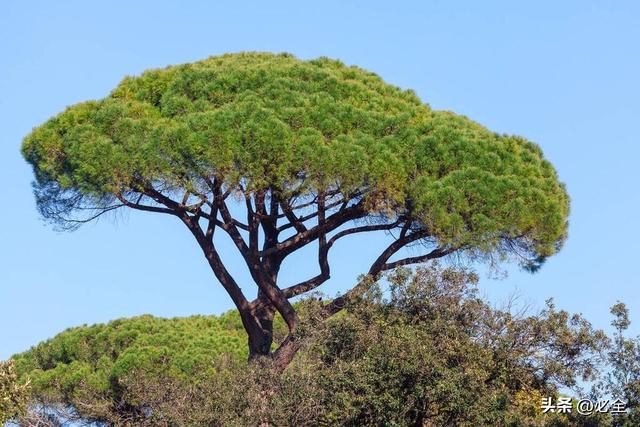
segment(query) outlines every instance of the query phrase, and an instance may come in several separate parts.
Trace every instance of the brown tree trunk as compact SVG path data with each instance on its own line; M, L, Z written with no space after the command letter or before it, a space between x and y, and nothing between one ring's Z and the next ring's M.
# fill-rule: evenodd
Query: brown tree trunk
M270 357L274 362L275 368L279 371L283 371L289 364L302 345L302 340L294 338L295 334L290 333L274 352L271 352L273 341L273 321L276 311L272 304L265 297L261 296L252 303L252 309L249 317L249 321L245 322L245 328L248 335L249 357L249 361L256 361L264 357Z
M275 310L271 304L264 299L259 297L254 303L250 315L250 320L244 324L248 335L249 359L251 361L270 354L273 341L273 319L275 314Z
M280 372L284 371L291 362L296 354L300 349L303 343L301 339L296 339L290 334L273 354L272 356L275 363L275 368Z

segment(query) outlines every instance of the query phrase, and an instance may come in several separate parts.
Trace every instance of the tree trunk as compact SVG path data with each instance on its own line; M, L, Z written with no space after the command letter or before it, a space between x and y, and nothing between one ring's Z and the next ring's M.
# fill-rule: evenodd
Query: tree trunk
M280 345L275 352L271 352L273 341L273 321L275 313L275 308L267 301L264 298L260 297L252 303L253 306L249 317L249 321L245 321L245 328L248 335L249 361L256 361L264 357L270 357L275 362L275 366L278 371L282 371L286 368L302 345L301 340L296 340L291 332Z
M276 369L280 372L284 371L291 362L296 354L300 349L302 345L301 339L296 339L291 335L289 335L272 355L274 360Z
M273 341L273 319L275 314L275 310L271 304L262 298L257 298L251 311L250 320L244 324L248 334L249 360L251 361L270 354Z

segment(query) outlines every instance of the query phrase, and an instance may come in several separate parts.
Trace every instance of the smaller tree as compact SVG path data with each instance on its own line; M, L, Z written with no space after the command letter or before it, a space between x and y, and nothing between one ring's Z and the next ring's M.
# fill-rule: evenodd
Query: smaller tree
M27 352L14 356L16 372L22 377L31 379L32 395L39 407L47 407L45 412L31 411L30 416L50 416L68 421L81 421L92 420L114 425L123 425L129 422L136 425L146 418L144 405L128 391L126 378L135 370L144 370L149 377L175 378L185 382L197 372L201 373L202 369L212 370L221 355L236 360L246 360L248 352L241 320L235 312L229 312L220 316L193 316L184 318L164 319L147 315L126 319L120 319L104 324L71 328L62 332L55 337L33 347Z
M618 302L611 309L611 313L614 317L611 323L615 330L611 346L608 350L607 359L609 369L604 379L600 385L602 393L614 399L620 399L626 404L627 412L616 417L616 426L626 426L630 427L640 425L640 414L638 410L640 406L640 337L628 338L625 335L631 323L628 309L624 303Z

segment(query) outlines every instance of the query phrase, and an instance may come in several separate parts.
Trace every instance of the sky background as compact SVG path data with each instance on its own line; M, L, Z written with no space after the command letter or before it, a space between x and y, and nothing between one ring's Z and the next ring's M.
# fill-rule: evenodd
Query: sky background
M632 320L640 324L638 261L640 191L638 128L640 124L640 1L565 1L422 1L418 2L326 1L303 7L302 2L219 2L109 1L98 5L85 1L44 2L3 0L0 6L0 187L5 201L0 211L0 360L21 351L69 327L147 313L165 317L219 313L233 306L212 275L190 233L172 217L124 211L118 217L90 224L73 233L58 233L39 219L31 189L32 172L19 153L20 141L31 129L71 104L106 96L125 75L136 75L146 69L193 61L217 54L250 50L292 53L303 59L327 56L374 71L388 82L414 91L434 108L462 113L496 131L522 135L540 144L547 158L555 165L572 199L569 238L563 250L534 275L510 267L508 279L494 280L482 274L480 289L496 305L514 293L535 309L552 296L560 308L582 313L598 327L609 328L609 307L619 299L630 306ZM386 242L383 235L341 240L332 254L332 279L321 289L330 294L349 288ZM283 285L317 273L312 253L300 253L284 264ZM226 241L220 251L242 283L249 284L239 259Z

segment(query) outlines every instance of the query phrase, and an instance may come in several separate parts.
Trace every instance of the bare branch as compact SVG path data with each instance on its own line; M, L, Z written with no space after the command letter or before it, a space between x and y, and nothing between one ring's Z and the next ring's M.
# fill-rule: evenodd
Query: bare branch
M293 211L298 208L289 207L288 212L283 208L284 215L290 222L279 227L278 230L282 231L292 227L296 227L296 231L302 231L298 229L297 224L299 224L304 228L304 222L314 218L318 215L317 211L313 212L299 218L294 216ZM349 199L342 199L326 205L326 210L331 209L340 205L345 205L345 203L348 203ZM317 197L314 202L309 204L309 205L317 203ZM290 218L291 214L295 219Z
M397 239L386 248L370 267L368 274L376 277L382 271L384 266L390 257L403 247L410 243L429 236L428 231L423 229L403 236L403 237Z
M386 231L391 230L396 227L402 222L399 218L398 220L392 223L384 224L379 224L356 227L344 230L337 233L330 239L329 243L330 247L336 241L341 238L345 236L357 233L375 231Z
M413 264L422 263L432 259L439 258L450 254L457 250L456 248L449 248L439 247L434 249L430 252L426 254L419 256L409 257L392 262L386 263L382 265L381 270L382 271L393 269L397 267Z
M324 313L325 317L329 317L334 314L340 311L351 301L367 291L378 276L381 271L391 269L401 265L406 265L416 263L424 262L428 260L443 257L457 250L456 248L446 248L439 247L422 256L406 258L395 262L382 264L378 270L370 269L370 273L361 280L358 284L341 296L335 298L324 306Z
M291 298L316 288L330 279L330 266L328 262L328 254L329 250L338 239L355 233L390 230L396 227L402 222L399 218L398 220L392 223L371 225L356 227L341 231L337 233L327 242L320 245L319 249L318 260L320 267L320 273L309 279L283 289L283 293L289 298Z
M296 229L297 232L301 233L307 231L307 227L303 224L304 220L297 217L290 207L288 206L286 202L281 202L280 205L283 212L286 217L289 221L289 223L282 226L277 229L280 231L284 230L292 226Z
M122 204L128 207L143 211L147 211L151 212L162 213L173 215L177 214L175 210L160 207L156 206L144 205L139 203L131 202L125 198L122 194L119 193L114 195L122 202ZM137 199L141 201L141 198Z
M239 310L244 323L244 318L250 307L249 303L235 280L228 271L224 265L214 245L209 240L197 223L183 213L180 217L187 227L192 233L198 242L212 270L220 282L232 299L234 303Z

